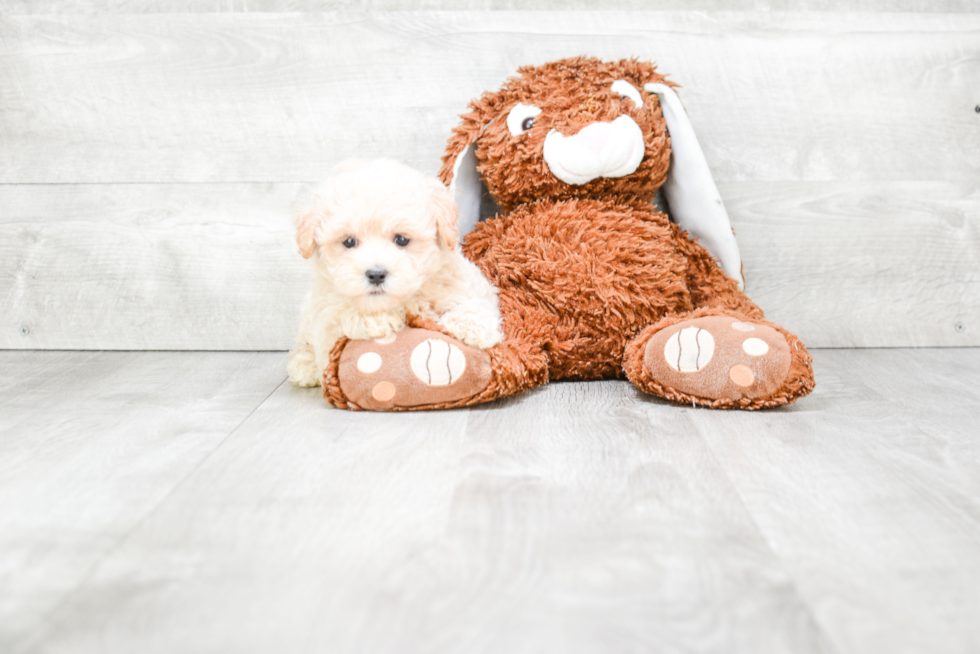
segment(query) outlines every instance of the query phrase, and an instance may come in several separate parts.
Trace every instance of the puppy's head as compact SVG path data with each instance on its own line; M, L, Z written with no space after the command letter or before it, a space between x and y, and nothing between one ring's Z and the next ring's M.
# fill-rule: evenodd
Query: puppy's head
M331 282L338 293L353 300L361 311L373 312L390 310L403 303L420 289L444 264L458 242L457 209L447 189L438 181L394 161L382 160L342 164L314 193L310 202L296 217L297 241L302 256L313 259L316 270Z

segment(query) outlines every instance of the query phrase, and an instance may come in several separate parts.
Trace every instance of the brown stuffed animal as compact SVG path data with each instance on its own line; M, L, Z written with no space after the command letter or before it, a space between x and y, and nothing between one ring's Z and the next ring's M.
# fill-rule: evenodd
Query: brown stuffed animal
M610 63L590 58L572 58L521 70L500 89L473 101L449 143L440 176L455 192L466 237L463 251L498 288L505 340L488 351L471 348L448 336L432 321L417 319L390 341L340 341L322 380L326 399L340 408L379 410L444 408L476 404L511 395L555 379L585 380L626 377L642 391L677 402L719 408L753 409L785 405L810 392L814 385L810 355L796 336L763 318L763 313L741 290L741 263L730 224L690 124L671 86L652 64L629 60ZM655 193L662 188L675 223L655 208ZM357 365L367 353L381 356L382 367ZM478 223L481 203L500 213Z

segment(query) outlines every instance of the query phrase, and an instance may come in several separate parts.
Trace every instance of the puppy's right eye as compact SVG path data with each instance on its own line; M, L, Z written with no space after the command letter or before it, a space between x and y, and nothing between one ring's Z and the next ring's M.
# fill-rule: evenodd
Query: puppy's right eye
M358 244L356 238L352 237L348 237L347 239L342 242L344 246L349 249L354 247Z

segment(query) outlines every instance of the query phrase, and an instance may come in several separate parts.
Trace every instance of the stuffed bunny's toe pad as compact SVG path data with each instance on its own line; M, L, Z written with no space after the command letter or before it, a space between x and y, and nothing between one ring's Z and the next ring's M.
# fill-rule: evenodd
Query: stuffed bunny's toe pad
M647 343L644 358L644 366L651 377L664 386L697 398L709 400L734 400L767 398L780 390L789 373L792 357L786 338L778 331L764 324L739 320L729 316L707 316L684 321L657 332Z
M359 408L376 411L383 411L440 405L472 397L487 387L491 374L490 357L483 351L467 345L445 334L424 329L407 328L390 337L376 340L351 340L345 346L339 362L338 374L341 391Z

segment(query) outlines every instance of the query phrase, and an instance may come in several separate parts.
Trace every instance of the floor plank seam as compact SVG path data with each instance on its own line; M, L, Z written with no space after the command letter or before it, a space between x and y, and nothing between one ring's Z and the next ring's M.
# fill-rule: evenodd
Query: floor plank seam
M695 425L712 459L727 481L736 499L767 550L783 571L801 605L825 641L834 651L839 653L845 651L832 637L829 631L816 614L811 603L811 599L801 589L795 576L783 558L777 553L745 501L738 487L718 458L715 450L699 425Z
M50 611L40 623L32 637L27 637L20 652L26 652L42 640L51 623L65 606L83 589L99 568L126 544L129 540L186 482L190 478L240 429L259 408L263 406L276 391L288 382L288 378L284 378L237 424L185 475L139 520L122 536L112 548L92 564L72 590L67 593Z

